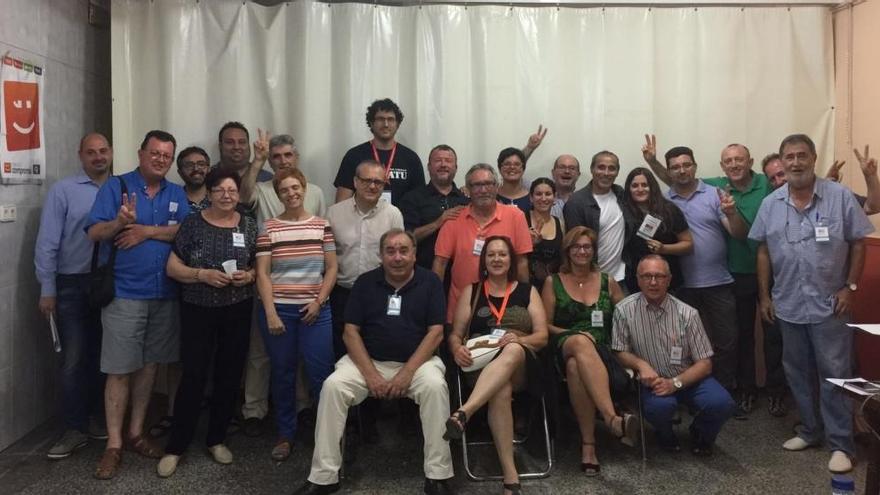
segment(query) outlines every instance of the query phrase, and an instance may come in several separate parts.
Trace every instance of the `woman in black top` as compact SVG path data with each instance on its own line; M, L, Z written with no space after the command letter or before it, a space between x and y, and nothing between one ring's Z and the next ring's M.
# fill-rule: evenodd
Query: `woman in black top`
M693 240L686 220L682 212L675 204L663 197L658 182L651 171L643 167L638 167L631 171L627 177L624 188L625 205L636 219L636 225L642 226L647 215L661 221L653 237L643 236L637 232L624 247L624 259L626 266L626 285L631 294L639 291L636 274L637 265L643 256L650 254L659 254L669 263L672 279L670 285L670 290L676 289L683 283L683 279L678 257L693 252Z
M237 173L218 168L208 173L205 182L211 203L209 207L184 219L177 234L166 268L168 275L181 284L180 319L182 377L175 399L173 424L165 456L158 462L157 471L162 478L173 474L181 456L193 439L200 412L200 407L210 364L214 363L210 416L206 445L216 462L227 465L233 461L233 455L224 444L227 428L232 417L249 343L253 305L254 262L257 228L255 219L236 212L240 179Z
M497 163L499 174L502 179L502 185L498 188L497 200L504 204L517 206L522 211L527 214L530 204L529 194L523 183L524 171L526 167L526 158L522 151L516 148L509 147L502 150L498 155Z
M465 344L469 338L492 334L500 329L504 332L495 346L500 349L492 360L480 371L469 397L459 410L452 414L446 424L446 438L461 438L468 417L488 403L489 423L503 473L505 492L519 493L518 476L514 462L513 439L513 420L511 406L513 392L524 389L540 397L542 388L540 368L535 352L546 345L548 338L547 324L543 304L536 290L528 284L518 283L516 279L516 256L509 238L501 236L488 237L480 254L480 282L464 289L458 300L448 344L455 361L460 367L465 368L473 364L471 352Z
M550 210L554 203L556 190L555 183L549 178L541 177L531 183L529 196L532 208L526 213L526 218L533 244L533 250L529 257L529 264L531 283L539 292L542 288L545 280L548 276L559 272L560 260L560 250L564 233L564 229L560 219L550 214Z

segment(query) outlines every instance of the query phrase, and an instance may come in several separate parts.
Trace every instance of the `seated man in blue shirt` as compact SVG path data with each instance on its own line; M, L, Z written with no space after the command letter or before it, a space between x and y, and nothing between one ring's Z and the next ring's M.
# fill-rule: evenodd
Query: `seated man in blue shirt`
M61 400L66 431L47 454L50 459L61 459L69 456L77 449L86 445L89 438L105 440L106 434L99 418L103 418L103 394L104 382L98 368L101 334L100 312L89 307L88 300L89 276L93 247L84 230L93 203L100 187L109 178L112 161L112 147L102 134L91 133L81 139L79 153L82 168L79 173L60 180L49 190L42 212L34 259L37 277L41 285L39 309L48 318L55 317L61 344Z
M176 141L172 135L164 131L154 130L147 133L138 152L139 164L135 170L110 179L99 189L85 228L91 241L112 242L117 249L114 266L115 298L102 309L103 334L101 356L101 371L107 373L105 403L108 437L107 446L94 475L101 480L114 477L121 461L122 446L148 457L160 458L163 451L142 431L158 364L176 362L179 356L179 326L175 285L164 270L179 224L189 213L187 197L182 187L164 180L174 159ZM127 434L123 440L122 428L129 399L131 393L131 415Z
M425 441L424 450L425 494L452 493L446 481L454 475L449 444L443 438L445 420L449 414L449 401L444 364L434 353L442 340L445 309L443 288L439 278L427 269L416 266L416 243L413 234L394 228L383 234L380 240L381 266L360 276L353 286L345 312L344 340L348 353L337 362L335 372L324 382L319 401L313 458L308 482L298 490L296 494L327 494L339 490L338 473L342 460L340 441L344 432L348 409L370 396L381 399L411 398L418 404Z

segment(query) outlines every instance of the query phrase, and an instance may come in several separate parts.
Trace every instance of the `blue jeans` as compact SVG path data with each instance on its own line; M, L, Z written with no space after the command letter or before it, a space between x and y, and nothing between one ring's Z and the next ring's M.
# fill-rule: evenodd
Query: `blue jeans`
M826 381L826 378L852 378L852 358L853 330L840 319L832 316L822 322L814 324L796 324L777 319L783 340L783 365L790 389L797 405L803 427L798 435L807 442L813 444L822 442L823 434L830 450L841 450L851 456L856 453L852 435L852 404L841 389ZM821 417L816 411L817 398ZM814 394L818 384L819 398Z
M326 378L333 372L334 362L331 315L329 306L324 306L313 324L307 325L300 320L300 309L303 305L287 304L275 304L276 310L285 328L285 332L279 335L273 335L268 332L265 312L261 304L257 313L259 326L271 365L271 392L276 411L276 420L280 437L293 440L295 435L297 418L295 400L297 364L299 356L303 357L305 370L308 375L311 396L316 402L320 396L321 387Z
M103 404L104 376L99 370L102 333L100 311L89 308L88 297L89 274L78 275L57 275L56 280L56 321L62 349L60 356L60 381L62 400L62 409L66 428L87 432L90 415L103 416Z
M679 444L673 430L672 420L680 402L684 402L690 408L697 411L689 430L699 446L709 446L713 444L724 423L733 415L736 406L728 391L714 378L710 376L689 387L667 396L657 396L648 387L641 387L644 417L655 429L661 446L671 446Z

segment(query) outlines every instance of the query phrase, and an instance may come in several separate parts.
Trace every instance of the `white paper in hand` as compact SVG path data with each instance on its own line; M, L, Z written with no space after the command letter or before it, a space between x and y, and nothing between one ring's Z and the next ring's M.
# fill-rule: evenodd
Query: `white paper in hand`
M637 232L637 235L642 238L648 240L653 238L662 222L659 218L654 217L648 213L645 217L642 223Z

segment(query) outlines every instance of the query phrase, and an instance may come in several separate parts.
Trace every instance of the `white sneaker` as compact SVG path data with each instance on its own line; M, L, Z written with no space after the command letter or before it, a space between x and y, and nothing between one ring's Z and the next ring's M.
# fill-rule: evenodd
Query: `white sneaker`
M828 464L829 471L836 473L844 473L852 471L852 462L848 455L844 451L834 450Z
M231 464L233 461L233 455L229 449L225 445L221 443L210 447L208 449L212 456L215 462L222 464Z
M165 478L169 477L175 473L180 457L179 455L165 454L160 460L157 465L157 473L159 477Z
M796 436L786 441L782 445L783 449L790 451L799 451L804 450L813 446L799 436Z

